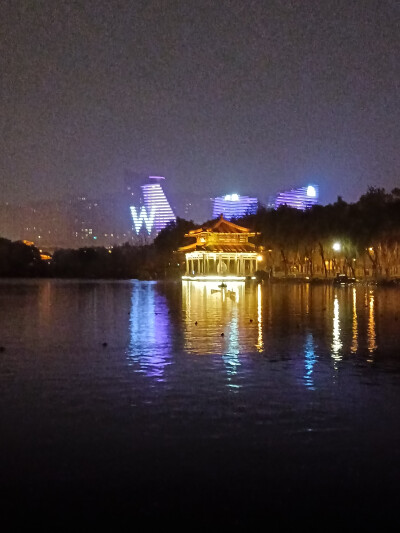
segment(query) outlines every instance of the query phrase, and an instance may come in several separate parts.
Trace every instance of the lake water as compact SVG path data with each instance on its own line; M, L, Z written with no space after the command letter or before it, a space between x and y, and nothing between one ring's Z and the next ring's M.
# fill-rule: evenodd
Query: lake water
M114 524L124 521L136 529L139 520L163 525L247 527L255 520L265 529L277 530L283 523L309 527L363 530L380 527L387 518L393 529L399 528L400 448L400 356L399 352L400 296L399 290L362 285L343 287L288 284L230 284L221 291L217 283L185 282L0 280L0 390L0 492L2 512L15 520L50 520L55 530L71 519Z

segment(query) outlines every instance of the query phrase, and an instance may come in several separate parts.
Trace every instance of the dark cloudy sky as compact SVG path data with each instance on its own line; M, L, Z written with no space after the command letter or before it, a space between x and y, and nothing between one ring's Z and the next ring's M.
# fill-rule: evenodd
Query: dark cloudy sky
M400 2L393 0L275 0L253 1L69 0L2 0L0 9L1 113L0 201L61 196L63 192L96 194L120 190L125 168L166 176L170 187L211 196L233 192L264 197L278 190L311 182L320 183L322 203L334 202L338 194L353 202L371 185L390 189L400 185L399 158Z

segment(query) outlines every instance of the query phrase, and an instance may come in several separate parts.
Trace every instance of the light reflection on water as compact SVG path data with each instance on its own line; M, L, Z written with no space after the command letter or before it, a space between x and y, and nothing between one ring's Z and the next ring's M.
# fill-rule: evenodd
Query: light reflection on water
M358 329L357 308L357 291L355 287L354 287L352 293L353 291L353 304L352 311L353 309L352 322L352 340L351 351L352 353L356 353L358 348Z
M257 289L257 315L258 333L258 337L256 346L258 351L261 352L263 351L263 345L264 347L263 338L263 333L262 322L263 318L262 311L262 289L261 284L258 284Z
M188 353L203 354L239 355L239 352L253 351L255 346L262 344L262 330L257 326L260 310L257 306L258 293L255 286L247 287L245 282L229 282L226 287L219 287L219 282L199 282L183 281L182 286L182 301L185 343L184 348Z
M233 310L229 326L227 351L222 357L227 373L228 387L235 389L239 388L241 386L234 383L234 377L237 373L238 368L240 365L239 355L240 351L238 323L238 312L237 308Z
M305 370L304 381L307 388L311 390L315 390L313 375L314 366L317 359L315 354L315 350L313 337L311 333L309 333L306 338L306 342L304 348L305 366Z
M244 355L257 352L266 356L275 356L277 347L279 352L298 353L295 347L298 334L303 335L305 375L303 384L310 389L316 388L313 375L320 356L315 341L317 336L319 346L324 346L326 339L331 338L329 353L333 362L333 367L336 372L344 356L358 355L366 341L368 352L367 362L378 347L375 320L375 290L368 287L314 287L307 285L251 285L241 282L232 287L220 288L217 282L193 282L185 281L182 285L182 304L184 327L184 349L188 354L203 355L222 355L230 387L241 365L245 364L243 360ZM362 304L363 294L368 304L367 326L365 326L365 314ZM228 296L231 291L235 293L235 297Z
M342 359L341 353L342 343L341 338L340 315L340 310L339 301L336 293L334 297L333 308L333 330L332 334L333 338L332 345L332 357L336 363ZM337 368L337 364L335 364L335 369Z
M375 308L374 304L375 300L373 291L369 291L369 305L368 328L368 349L371 355L371 357L377 347L376 341L375 320ZM367 361L371 362L373 361L372 357Z
M82 282L38 281L0 283L0 305L3 301L1 329L3 343L23 344L32 339L44 353L61 345L67 349L76 343L82 349L89 348L95 339L99 343L107 337L111 344L124 350L128 363L134 371L160 381L168 379L168 368L176 363L177 352L189 357L212 356L223 365L214 367L223 370L228 387L237 389L243 385L242 374L250 368L250 357L296 359L303 358L303 382L307 388L319 388L314 371L330 359L336 372L345 359L361 355L368 362L373 362L378 349L397 338L397 324L394 318L398 316L400 306L396 291L380 291L376 287L362 286L344 287L272 284L250 284L243 282L230 282L226 288L220 288L218 282L185 282L168 285L154 282ZM379 304L381 318L378 327L376 310Z
M231 495L240 494L229 511L242 507L252 487L259 496L257 508L264 512L266 500L282 503L282 513L297 500L305 487L314 486L313 497L319 497L321 481L336 498L345 486L350 488L339 503L353 505L357 492L369 508L371 490L380 497L387 481L386 497L397 498L399 473L399 386L398 321L400 314L399 290L364 286L342 287L281 284L231 284L222 291L215 283L87 282L48 280L0 281L0 345L6 347L0 355L0 463L2 495L9 495L9 487L26 480L27 503L36 493L48 512L48 496L53 492L54 480L72 480L68 495L81 487L82 479L88 486L101 485L108 503L107 486L121 488L114 501L125 496L130 515L136 502L135 512L155 501L147 517L157 513L164 497L168 511L176 512L176 500L189 504L206 496L219 478L222 497L214 499L226 509ZM77 498L86 504L94 494L82 493ZM269 485L269 497L259 488ZM178 497L173 493L177 486L183 487ZM197 485L205 471L210 475ZM16 497L16 509L20 509L20 497ZM45 496L39 489L49 487ZM288 504L287 494L295 495Z
M129 321L130 333L130 341L128 353L128 357L131 364L139 368L138 372L142 372L158 381L163 381L163 376L165 369L170 363L172 356L171 352L170 329L168 307L165 299L158 295L154 283L133 284L133 289L131 293L131 305Z

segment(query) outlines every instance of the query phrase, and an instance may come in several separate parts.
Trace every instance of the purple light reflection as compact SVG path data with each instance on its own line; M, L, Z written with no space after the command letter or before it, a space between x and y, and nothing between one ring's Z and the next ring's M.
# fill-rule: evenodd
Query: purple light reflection
M133 366L140 367L135 371L143 373L159 381L164 381L163 377L166 366L170 364L171 356L171 345L169 329L170 324L166 299L156 291L156 282L146 282L140 281L133 284L131 299L130 328L130 340L128 356Z

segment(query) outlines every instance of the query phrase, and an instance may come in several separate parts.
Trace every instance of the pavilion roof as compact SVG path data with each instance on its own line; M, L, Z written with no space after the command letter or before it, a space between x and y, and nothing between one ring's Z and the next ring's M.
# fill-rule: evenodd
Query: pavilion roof
M198 246L196 242L179 248L178 251L187 253L194 251L201 251L215 253L237 253L256 252L256 246L251 243L225 244L199 245Z
M195 237L200 234L205 232L220 233L233 233L237 234L239 233L248 234L249 236L253 236L256 234L251 232L249 228L243 227L236 224L223 218L223 215L221 214L219 219L203 226L197 229L189 231L190 232L184 236L187 237Z

